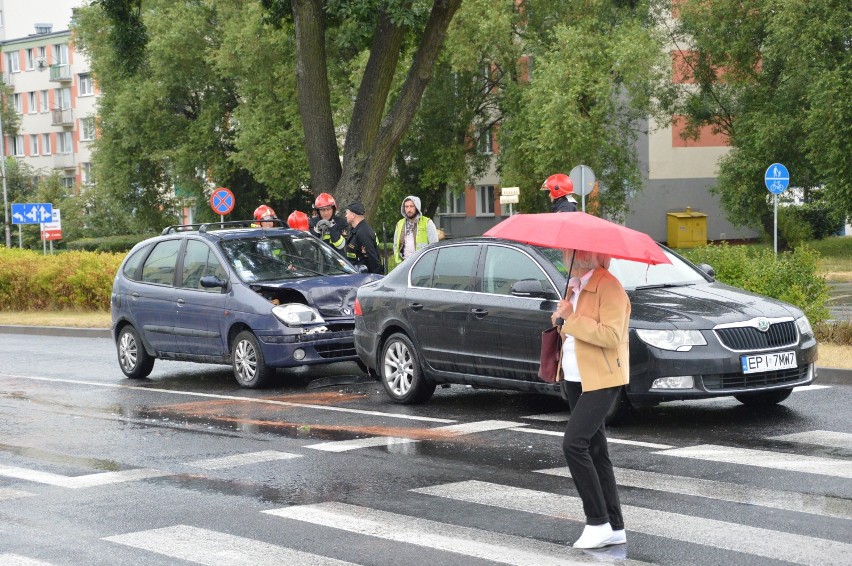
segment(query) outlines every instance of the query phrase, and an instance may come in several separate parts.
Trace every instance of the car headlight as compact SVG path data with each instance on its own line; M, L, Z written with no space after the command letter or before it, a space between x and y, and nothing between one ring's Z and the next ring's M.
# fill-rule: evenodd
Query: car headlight
M301 326L306 324L325 323L323 318L316 309L300 303L292 303L290 304L280 305L273 307L272 311L275 316L285 324L289 326Z
M703 346L708 344L699 330L655 330L637 329L636 332L638 337L644 342L652 346L665 350L684 352L691 350L692 346Z
M795 320L797 326L800 333L803 337L808 336L814 337L814 333L813 329L806 315Z

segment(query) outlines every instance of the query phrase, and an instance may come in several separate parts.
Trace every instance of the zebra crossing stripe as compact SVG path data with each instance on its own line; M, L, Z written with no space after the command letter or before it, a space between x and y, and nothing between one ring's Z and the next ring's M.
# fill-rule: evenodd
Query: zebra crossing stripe
M659 473L632 469L615 468L614 472L619 485L706 498L824 516L829 516L844 519L852 519L852 501L835 497L769 489L690 477L668 475ZM570 477L568 467L535 470L543 474L565 477Z
M114 472L107 472L77 476L68 476L24 468L5 466L0 466L0 476L4 476L39 483L72 489L79 489L138 480L169 475L171 473L148 469L137 469Z
M203 469L212 470L228 468L259 463L297 458L303 455L270 450L250 453L238 454L224 457L201 460L187 463L190 466Z
M662 450L665 450L673 448L673 446L663 444L614 438L607 436L607 442L613 444L620 444L637 446ZM564 436L564 432L560 431L552 431L533 428L521 427L517 428L512 428L513 431L535 434L562 437Z
M8 488L0 488L0 501L10 500L24 497L33 496L36 494L25 491Z
M363 448L418 442L418 439L410 438L380 436L348 440L327 442L305 446L312 449L331 452L341 452ZM522 423L496 420L487 420L430 428L426 433L433 432L442 438L459 436L463 435L526 426ZM417 430L422 433L422 429Z
M722 521L639 507L621 505L628 532L636 532L804 565L814 564L815 560L824 566L847 566L852 552L852 544ZM445 498L582 522L585 521L580 498L472 480L415 489L411 491Z
M498 563L519 566L556 566L598 563L600 559L563 545L450 524L337 502L330 502L268 510L263 513L397 542L405 543L454 553ZM618 564L636 565L645 563L624 559Z
M669 456L753 466L836 477L848 479L852 478L852 461L845 459L834 459L821 457L805 456L788 453L705 444L689 447L675 449L654 453Z
M26 557L9 553L0 553L0 564L4 566L52 566L51 563Z
M852 434L840 432L817 430L769 437L767 438L771 440L776 440L834 448L839 448L848 450L852 450Z
M264 542L186 525L174 526L107 537L103 540L145 550L177 559L213 566L278 566L296 563L300 566L353 566L353 563L290 549Z

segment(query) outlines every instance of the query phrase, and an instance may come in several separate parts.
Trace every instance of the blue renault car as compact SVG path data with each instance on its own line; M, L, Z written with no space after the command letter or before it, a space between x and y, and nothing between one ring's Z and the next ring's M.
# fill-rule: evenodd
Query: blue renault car
M137 244L129 253L116 273L111 298L112 333L116 343L120 368L127 377L135 379L149 376L156 358L232 365L236 381L243 387L258 388L268 383L277 368L359 360L353 343L354 301L358 288L383 276L360 272L339 253L307 232L288 229L278 220L273 228L255 227L248 221L170 226L160 235Z

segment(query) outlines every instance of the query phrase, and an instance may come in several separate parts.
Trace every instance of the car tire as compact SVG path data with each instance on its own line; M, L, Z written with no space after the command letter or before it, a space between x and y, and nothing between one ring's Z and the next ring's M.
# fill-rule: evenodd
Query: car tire
M239 385L245 388L259 388L268 383L274 373L274 369L267 366L255 335L251 331L245 330L237 335L233 341L231 349L231 359L234 375Z
M427 401L433 394L436 388L436 384L428 379L423 373L416 350L411 341L406 335L399 333L389 336L382 349L382 354L379 365L379 371L382 383L388 395L394 402L402 404L415 404Z
M735 395L735 398L741 403L747 406L762 407L778 404L788 398L792 392L792 388L783 389Z
M155 358L147 353L138 333L132 325L126 325L120 331L117 340L117 354L120 367L125 376L131 379L142 379L147 377L152 371L155 360Z
M606 417L605 423L609 426L624 424L633 417L635 410L628 397L626 391L626 387L622 386L611 409Z

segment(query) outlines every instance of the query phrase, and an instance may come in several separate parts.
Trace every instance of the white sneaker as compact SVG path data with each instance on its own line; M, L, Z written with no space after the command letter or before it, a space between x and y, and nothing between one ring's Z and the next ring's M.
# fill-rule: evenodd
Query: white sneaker
M608 542L613 536L613 531L609 523L601 525L586 525L581 536L573 545L574 548L585 549L591 549L603 547L614 543Z
M606 544L609 545L615 545L626 544L626 533L624 529L618 530L613 530L612 534L608 540Z

